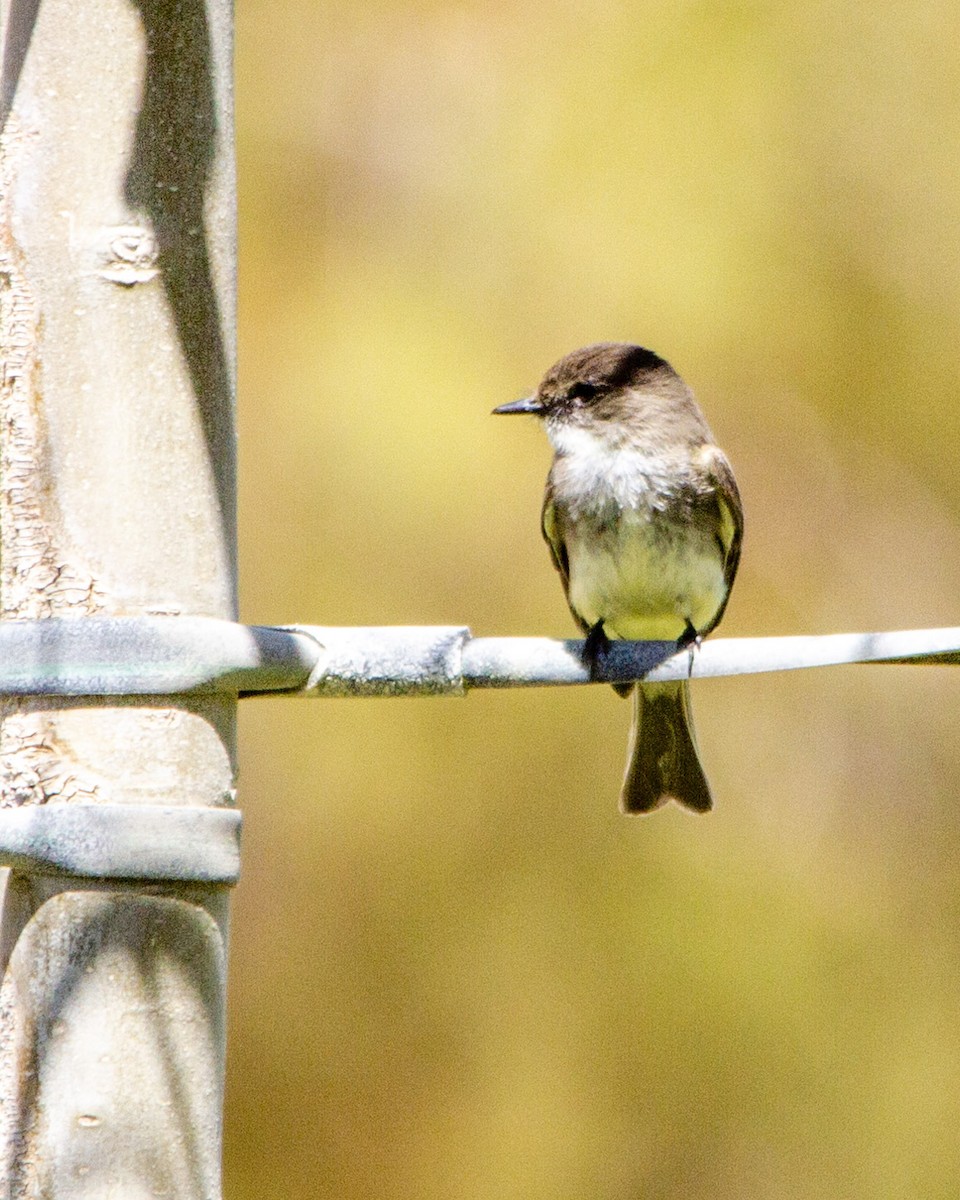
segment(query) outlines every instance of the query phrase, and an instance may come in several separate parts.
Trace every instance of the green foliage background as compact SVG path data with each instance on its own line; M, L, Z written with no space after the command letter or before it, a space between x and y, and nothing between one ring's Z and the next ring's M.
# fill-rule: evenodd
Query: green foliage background
M747 514L744 560L722 635L809 633L958 624L960 281L960 16L954 4L595 2L421 4L246 0L236 7L241 256L241 402L243 619L270 623L468 623L477 634L574 634L537 525L548 448L535 422L495 422L488 410L525 392L560 354L596 339L638 340L668 357L694 387L737 470ZM706 819L670 809L640 821L616 813L629 710L608 688L474 694L463 700L321 702L248 700L241 706L246 875L236 895L232 958L225 1181L232 1200L278 1195L288 1200L691 1200L954 1197L960 1193L960 948L957 839L959 677L950 669L891 666L710 682L695 688L699 736L719 804Z

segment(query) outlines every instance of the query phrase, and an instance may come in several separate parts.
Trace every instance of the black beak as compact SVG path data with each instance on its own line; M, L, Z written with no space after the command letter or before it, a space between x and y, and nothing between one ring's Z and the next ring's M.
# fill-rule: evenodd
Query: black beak
M525 414L542 415L546 407L537 397L533 396L524 398L499 406L492 410L492 414Z

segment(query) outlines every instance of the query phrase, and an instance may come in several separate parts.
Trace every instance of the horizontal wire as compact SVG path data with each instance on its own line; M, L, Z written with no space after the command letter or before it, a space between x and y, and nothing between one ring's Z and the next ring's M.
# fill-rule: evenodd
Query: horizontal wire
M386 626L380 627L248 626L212 618L168 617L102 617L0 622L0 696L119 696L224 693L246 696L284 693L303 696L420 695L461 694L472 688L562 685L716 677L860 663L954 664L960 662L960 627L890 632L709 640L696 648L678 651L675 643L612 641L591 665L584 660L584 642L536 637L473 637L466 626Z

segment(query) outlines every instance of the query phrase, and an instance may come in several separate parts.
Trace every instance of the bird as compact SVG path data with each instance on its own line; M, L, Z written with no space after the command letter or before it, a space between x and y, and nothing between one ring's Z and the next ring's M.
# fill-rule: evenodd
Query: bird
M630 343L602 342L572 351L549 369L532 395L494 408L494 414L533 414L541 420L554 452L543 499L540 525L573 617L585 635L584 654L593 671L613 639L673 641L692 653L722 619L739 564L743 530L743 508L731 465L715 440L691 390L668 362L649 349ZM633 719L619 807L627 814L649 813L671 798L692 811L705 812L713 806L710 788L700 760L693 724L688 680L614 685L620 695L633 697Z

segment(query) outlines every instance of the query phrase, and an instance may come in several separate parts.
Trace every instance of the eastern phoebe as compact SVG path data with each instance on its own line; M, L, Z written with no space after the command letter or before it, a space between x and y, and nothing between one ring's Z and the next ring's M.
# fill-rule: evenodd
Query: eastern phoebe
M497 414L528 413L541 417L556 454L547 479L541 524L573 615L586 636L586 655L594 665L611 638L676 641L678 647L694 646L720 622L739 561L743 521L740 497L729 462L717 446L691 391L668 363L647 349L631 344L601 343L572 352L549 370L532 396L494 409ZM613 685L621 695L634 694L634 716L620 806L625 813L649 812L671 797L695 811L709 811L713 802L699 758L692 726L688 683L682 682Z

